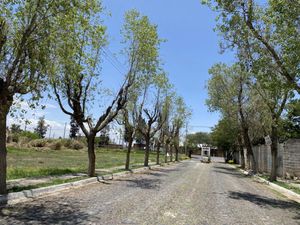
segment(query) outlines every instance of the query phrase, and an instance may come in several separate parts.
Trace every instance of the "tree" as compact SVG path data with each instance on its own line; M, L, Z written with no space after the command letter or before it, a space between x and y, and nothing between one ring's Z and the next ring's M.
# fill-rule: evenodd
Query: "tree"
M240 132L243 138L243 145L246 147L249 161L248 164L248 168L250 168L256 173L256 163L252 149L250 133L250 129L251 113L253 109L251 102L252 98L250 90L247 85L249 78L250 74L242 68L245 68L239 64L234 64L233 66L229 67L224 64L216 64L209 71L212 77L209 81L208 88L209 97L207 101L210 110L215 111L217 110L221 112L225 118L230 118L229 122L230 121L238 121ZM243 151L243 148L239 149Z
M45 136L47 132L48 127L45 120L45 117L40 117L38 121L37 126L34 130L36 134L38 134L40 138L45 138Z
M139 119L138 128L139 132L143 135L146 145L145 149L144 166L148 166L149 161L150 147L151 140L155 137L156 133L161 129L163 125L166 120L166 115L162 113L163 102L165 102L168 97L164 94L168 89L170 87L168 81L167 77L162 74L157 76L152 86L154 95L154 98L149 101L145 107Z
M187 137L187 144L189 148L197 148L199 144L207 144L212 145L212 143L211 134L206 132L199 132L192 134L188 134Z
M20 133L22 131L21 126L22 125L12 124L11 125L10 129L11 133L16 134Z
M232 118L224 116L221 120L220 119L217 125L213 128L211 134L211 138L213 142L214 145L218 147L218 149L222 149L225 153L226 160L232 159L230 157L230 154L235 147L237 137L240 137L239 132L239 125L237 124L237 120L232 120ZM244 161L241 162L244 164ZM240 154L243 155L243 154L244 153Z
M86 138L88 143L88 155L89 161L88 176L95 176L95 136L111 122L115 119L119 112L124 108L128 98L128 94L130 90L142 71L147 67L151 67L156 66L157 54L157 50L159 43L157 36L156 26L152 25L146 17L141 17L139 13L135 11L126 15L123 33L125 48L124 53L126 57L128 66L128 72L125 77L123 84L109 105L101 115L94 119L88 112L87 104L96 101L92 97L96 95L99 79L99 74L97 69L99 65L100 50L105 44L105 28L97 19L102 9L98 2L95 1L93 7L88 9L88 12L84 12L80 15L69 15L77 19L70 22L65 20L61 21L61 28L68 28L68 32L59 44L56 58L58 62L54 71L55 77L51 82L57 100L63 112L74 117L77 123L80 127ZM67 101L67 107L63 104Z
M169 93L167 90L166 95L162 106L161 113L161 118L165 118L158 121L158 127L161 127L159 128L157 137L154 137L156 141L156 164L160 164L160 150L161 146L164 146L165 150L165 162L167 162L167 156L169 148L170 141L169 124L169 120L173 105L173 100L172 96L175 94L172 92Z
M151 67L147 66L140 71L139 79L135 82L133 90L129 92L128 98L128 102L125 108L123 109L121 118L122 122L121 123L124 127L125 133L124 138L127 143L127 152L126 156L125 169L129 171L130 163L130 156L134 138L138 144L142 144L144 138L142 134L137 127L145 127L145 120L140 120L142 113L144 109L144 106L148 92L149 87L153 81L159 69L158 52L152 51L156 54L150 54L149 60L155 63ZM135 15L137 12L133 11L128 14L128 19L130 18L130 14ZM157 32L153 30L153 39L156 39L157 35L154 34ZM160 44L161 40L158 40L157 44ZM148 20L145 16L144 19Z
M281 116L284 110L287 103L293 95L290 85L286 85L286 83L282 77L278 76L277 66L273 64L272 68L272 62L268 60L269 57L266 58L262 58L253 62L253 71L255 74L255 79L252 85L252 87L259 96L263 101L268 111L265 111L266 117L269 117L270 124L270 128L268 132L272 142L271 144L272 166L271 168L270 181L275 181L277 176L277 161L280 125ZM262 70L262 64L266 65ZM257 67L260 67L260 69L256 70Z
M278 135L282 137L282 140L285 140L291 138L299 139L300 137L300 99L293 99L287 104L286 109L286 114L282 120L280 121L281 125L281 128L280 135Z
M171 133L173 141L174 142L172 142L175 149L175 161L179 161L179 149L180 135L180 131L183 127L186 121L190 115L190 113L186 106L182 97L176 97L175 99L174 112L172 120L172 129Z
M71 115L70 119L71 117L70 124L70 132L69 137L72 139L74 139L78 136L79 132L80 129L78 124L77 124L75 120Z
M245 38L245 33L249 38L248 42L251 49L251 58L268 57L276 66L278 73L289 86L300 93L300 85L298 82L300 74L299 62L300 58L299 25L300 1L278 0L271 0L266 4L262 5L252 0L233 0L235 1L228 0L222 1L216 0L214 5L211 0L205 0L201 2L208 4L212 8L219 13L219 23L217 28L223 36L229 47L238 47L239 41ZM253 41L257 45L252 45Z
M35 1L25 1L18 0L14 1L1 1L0 6L0 98L0 135L0 194L6 194L6 157L7 153L6 146L6 135L7 117L14 102L15 95L22 96L30 93L32 102L41 97L40 91L44 86L45 78L51 64L49 60L51 52L54 42L53 36L57 30L57 18L62 17L71 10L75 12L78 8L79 0L69 1L64 0L54 1L39 0Z

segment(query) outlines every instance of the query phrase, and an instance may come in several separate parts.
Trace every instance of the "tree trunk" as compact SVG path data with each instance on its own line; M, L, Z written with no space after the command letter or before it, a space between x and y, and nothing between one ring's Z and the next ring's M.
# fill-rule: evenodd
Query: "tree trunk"
M241 160L240 164L242 169L245 169L245 161L244 150L242 140L242 138L239 134L238 136L238 143L240 150Z
M168 161L168 144L165 144L165 163L169 162Z
M257 172L256 163L254 156L250 139L249 134L249 129L247 121L244 115L243 106L243 81L241 77L240 83L240 87L238 97L238 106L241 123L243 139L244 139L244 143L247 150L248 160L250 159L251 163L251 168L255 174Z
M173 146L175 147L175 161L178 162L179 160L179 149L177 145Z
M144 165L146 168L149 164L149 160L150 146L150 139L148 136L146 139L146 145L145 154L144 161Z
M95 151L95 133L94 135L93 133L89 135L87 139L88 143L88 157L89 161L88 170L88 176L93 177L95 176L95 162L96 158Z
M170 161L173 162L173 147L174 146L170 145Z
M278 130L276 126L272 126L271 137L272 142L271 145L271 151L272 161L271 174L269 180L272 181L276 181L277 177L277 169L278 165L277 165L278 147Z
M130 155L132 147L133 140L134 139L130 138L127 149L126 160L125 166L125 170L129 170L130 168Z
M7 158L6 139L6 130L7 114L5 110L0 108L0 193L1 195L6 194L7 194L6 183L7 165Z
M156 164L159 165L160 163L160 150L161 144L159 141L157 145L156 160Z
M249 163L250 161L250 165L248 165L253 171L253 173L256 173L257 171L256 164L256 160L255 160L252 148L251 142L249 136L248 129L247 127L243 127L243 133L244 143L247 150L247 157Z
M245 169L245 159L243 146L242 145L240 150L241 158L241 162L240 162L242 170L243 169Z

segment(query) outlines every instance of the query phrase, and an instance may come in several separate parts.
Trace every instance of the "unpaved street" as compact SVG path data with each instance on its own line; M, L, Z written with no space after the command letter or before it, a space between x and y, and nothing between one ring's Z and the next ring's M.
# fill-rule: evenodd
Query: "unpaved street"
M247 178L229 166L223 163L202 164L197 157L190 161L186 161L172 166L152 170L144 174L136 174L108 182L90 185L83 188L72 190L30 202L15 205L11 207L5 207L1 209L0 224L188 224L209 224L213 225L250 224L267 224L271 225L280 224L300 224L300 209L299 204L290 201L250 178Z

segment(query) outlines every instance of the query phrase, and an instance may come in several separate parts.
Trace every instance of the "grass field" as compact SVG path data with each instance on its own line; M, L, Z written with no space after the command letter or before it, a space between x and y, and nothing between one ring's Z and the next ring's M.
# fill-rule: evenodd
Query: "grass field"
M8 180L28 177L36 177L54 175L58 175L81 172L86 173L88 164L87 150L46 150L24 149L10 148L8 150L8 165L7 178ZM97 149L96 152L96 168L101 169L125 165L124 164L126 155L126 150L119 150ZM131 164L143 163L144 155L144 151L133 151L131 155ZM156 157L155 153L150 153L150 162L156 162ZM161 162L164 162L164 156L161 154ZM181 158L186 157L182 155Z

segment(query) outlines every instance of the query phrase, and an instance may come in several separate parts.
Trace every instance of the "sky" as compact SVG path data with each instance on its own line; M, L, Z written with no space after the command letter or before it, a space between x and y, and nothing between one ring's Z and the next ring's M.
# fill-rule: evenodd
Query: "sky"
M218 62L230 63L234 63L234 57L232 53L228 52L224 54L220 54L219 44L220 38L213 30L216 24L215 18L216 14L211 11L207 6L201 5L200 0L189 0L185 1L163 0L103 0L103 4L105 8L105 13L103 17L104 22L107 27L109 45L106 48L109 55L103 55L101 75L104 81L102 85L107 88L117 89L121 83L121 74L126 70L122 64L122 59L120 52L123 46L120 44L121 38L120 30L123 24L125 12L131 9L136 9L142 14L148 16L151 22L157 25L160 38L166 39L166 42L161 45L160 54L164 69L168 74L171 82L175 87L176 92L183 97L186 103L192 110L192 115L188 128L189 132L203 131L209 132L211 127L217 124L219 117L218 113L213 113L209 112L205 102L207 98L207 91L205 87L209 78L208 69ZM66 137L68 134L69 124L69 117L63 114L56 103L52 99L45 98L42 103L47 106L45 110L35 110L34 113L30 110L26 117L34 122L27 127L30 129L35 126L38 117L44 115L47 123L52 127L51 135L48 130L48 136L63 136L65 124L66 122ZM10 118L9 123L15 122L15 118ZM96 108L94 113L98 113Z

